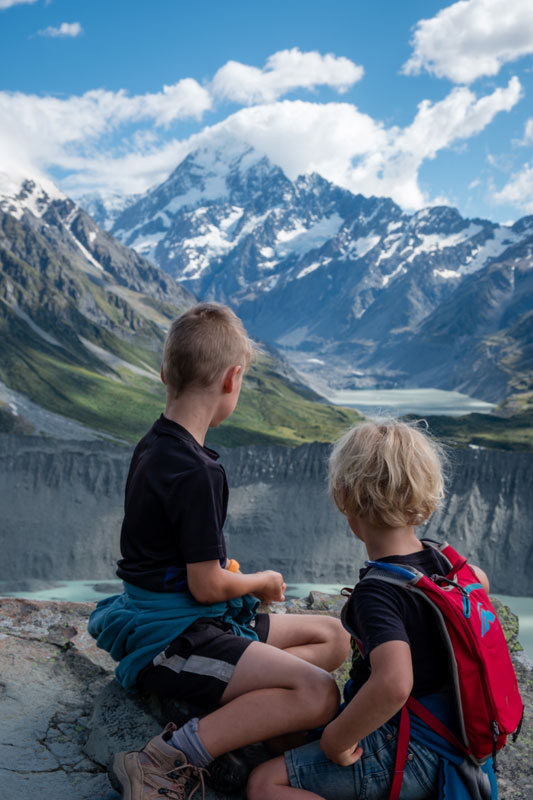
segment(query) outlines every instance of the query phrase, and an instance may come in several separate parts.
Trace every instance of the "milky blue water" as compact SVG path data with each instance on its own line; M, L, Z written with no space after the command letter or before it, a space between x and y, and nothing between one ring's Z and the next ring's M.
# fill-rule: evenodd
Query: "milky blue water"
M48 585L38 590L16 588L11 582L0 581L0 596L13 596L39 600L53 600L79 602L92 601L97 601L112 593L118 593L122 591L122 585L120 581L95 581L88 580L84 581L63 581ZM519 640L529 658L533 660L533 598L501 595L493 595L509 606L519 618L520 631ZM297 598L306 597L310 591L316 590L332 594L340 593L342 586L338 584L290 583L287 588L287 597L293 597ZM10 591L6 591L5 586L9 586Z
M328 396L329 401L339 405L359 408L363 413L372 415L381 414L399 416L409 413L424 415L439 415L458 416L473 412L482 413L490 413L494 405L458 392L427 388L417 388L413 389L392 389L388 390L370 389L332 391Z

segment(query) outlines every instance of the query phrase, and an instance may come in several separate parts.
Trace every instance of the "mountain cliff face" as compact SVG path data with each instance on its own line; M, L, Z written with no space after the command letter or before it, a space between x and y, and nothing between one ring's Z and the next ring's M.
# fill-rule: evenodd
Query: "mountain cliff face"
M1 345L0 380L12 390L21 394L48 410L79 421L94 429L106 430L113 435L127 438L138 425L135 421L136 409L160 405L162 392L159 376L160 355L166 329L175 316L194 302L193 296L165 273L100 229L84 211L52 185L43 185L26 179L6 193L0 179L0 341Z
M254 336L280 347L302 371L319 370L316 359L325 358L324 378L340 386L416 384L463 389L497 402L516 389L512 379L519 371L528 389L532 382L532 339L515 331L514 324L522 325L533 301L529 287L532 271L533 217L527 217L508 227L485 220L463 218L455 209L443 206L424 209L412 215L402 211L392 200L351 194L315 174L289 180L282 170L252 149L241 146L199 150L186 157L165 182L131 204L114 219L112 231L123 242L149 258L202 298L213 298L233 305ZM516 351L512 368L508 356L509 347ZM440 369L432 370L436 352ZM458 355L465 361L455 370ZM500 296L504 306L496 313Z
M112 578L118 554L123 495L130 454L130 449L96 442L64 442L0 435L0 495L2 507L0 580L21 578L60 579ZM292 449L271 446L231 448L221 454L230 485L230 504L226 530L229 552L250 571L267 567L281 570L289 581L337 582L352 585L365 557L362 546L348 530L344 519L329 501L325 488L327 445L314 444ZM452 476L445 504L420 531L431 538L449 540L488 572L494 592L521 595L533 595L533 543L530 536L533 513L533 455L483 450L452 451Z

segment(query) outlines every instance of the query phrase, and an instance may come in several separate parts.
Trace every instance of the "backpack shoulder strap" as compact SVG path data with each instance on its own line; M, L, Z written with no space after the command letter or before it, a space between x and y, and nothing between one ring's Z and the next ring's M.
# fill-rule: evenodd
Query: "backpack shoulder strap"
M404 586L408 584L415 585L422 576L420 572L411 566L396 564L388 562L376 561L369 560L364 562L365 566L370 568L361 580L376 578L391 583Z
M467 559L458 553L454 548L450 546L448 542L439 543L429 539L423 539L419 540L427 547L429 547L440 553L448 562L451 573L451 577L456 574L458 570L462 568L467 563Z

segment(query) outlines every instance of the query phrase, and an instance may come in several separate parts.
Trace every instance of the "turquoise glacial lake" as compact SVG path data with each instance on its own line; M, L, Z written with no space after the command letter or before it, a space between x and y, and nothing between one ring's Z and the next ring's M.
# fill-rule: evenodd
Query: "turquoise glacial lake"
M392 389L388 390L370 389L346 390L332 391L327 395L327 399L334 404L357 408L363 413L369 415L380 415L399 416L410 413L424 415L439 415L458 416L470 413L490 413L494 405L485 401L473 398L459 392L428 388L415 388L413 389Z
M122 589L121 582L115 580L101 581L59 581L36 591L26 591L22 588L18 589L13 582L0 581L0 596L13 596L39 600L69 601L74 602L97 601L112 593L119 593ZM509 606L519 618L519 640L523 647L528 658L533 660L533 598L525 597L515 597L503 595L493 595ZM333 594L338 593L343 586L336 584L313 584L296 583L287 585L287 597L299 598L307 596L310 591L317 590ZM8 585L9 591L2 588Z

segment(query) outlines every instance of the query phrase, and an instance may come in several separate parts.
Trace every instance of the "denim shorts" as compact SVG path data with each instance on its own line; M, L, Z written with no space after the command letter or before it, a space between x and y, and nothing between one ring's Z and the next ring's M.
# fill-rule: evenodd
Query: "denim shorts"
M397 724L387 723L361 741L363 752L361 759L353 765L345 767L340 766L327 759L320 747L319 740L285 753L285 759L291 787L314 791L326 800L387 800L391 785L396 752ZM410 742L400 796L400 800L427 800L437 796L437 785L439 766L439 756L419 742Z

